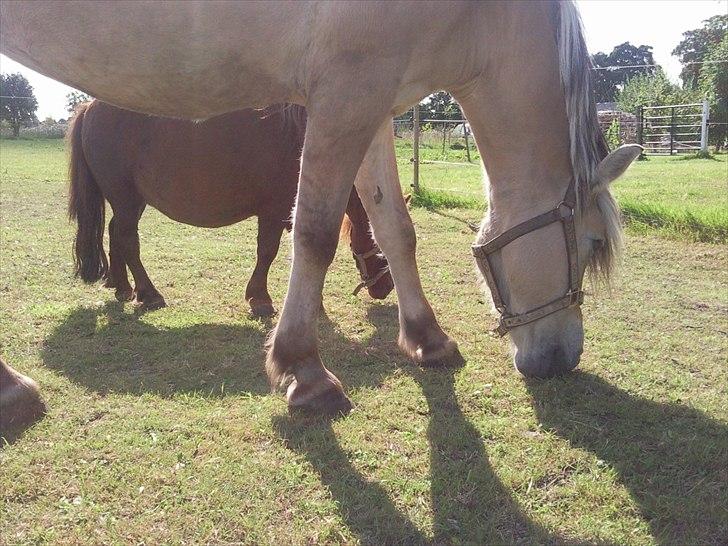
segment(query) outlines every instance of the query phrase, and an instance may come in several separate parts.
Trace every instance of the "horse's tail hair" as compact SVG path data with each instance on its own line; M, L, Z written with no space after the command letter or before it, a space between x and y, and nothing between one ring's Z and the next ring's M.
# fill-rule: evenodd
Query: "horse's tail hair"
M103 238L105 226L105 199L87 163L82 144L82 136L83 120L89 104L87 103L78 107L68 132L67 143L70 154L69 173L70 181L68 211L69 219L78 223L73 250L75 265L75 275L88 283L97 281L105 276L108 270L108 260L103 247Z

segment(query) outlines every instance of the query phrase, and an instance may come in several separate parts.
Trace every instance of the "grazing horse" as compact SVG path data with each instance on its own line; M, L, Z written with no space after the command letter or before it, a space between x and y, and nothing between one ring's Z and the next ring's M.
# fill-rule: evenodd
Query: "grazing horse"
M0 437L10 441L20 432L42 417L46 412L46 407L40 396L37 384L30 378L18 372L8 365L0 357Z
M371 221L375 237L389 262L399 301L400 347L418 362L430 364L444 361L457 354L457 344L441 329L423 292L415 259L416 238L397 176L391 119L435 90L448 90L461 105L484 161L489 205L474 248L476 264L490 286L495 306L501 317L499 332L510 332L516 368L528 376L546 377L575 368L583 349L582 297L581 284L586 268L608 274L620 241L619 215L608 186L641 151L636 145L609 154L598 125L590 84L590 63L576 7L571 1L415 2L377 1L355 2L57 2L4 0L0 5L0 49L10 57L38 71L125 108L192 119L205 118L242 108L289 102L306 105L308 118L294 221L294 252L290 281L280 320L270 340L266 368L273 385L291 380L287 392L289 407L341 413L351 408L339 379L324 366L317 346L316 327L324 278L335 252L340 224L352 184L356 185Z
M69 132L70 168L69 214L78 224L74 247L77 275L87 282L94 282L105 276L105 286L113 288L119 301L135 299L142 307L150 309L165 306L164 298L153 285L140 259L138 224L147 203L174 220L200 227L218 227L232 224L254 215L258 217L257 262L244 295L255 316L269 316L275 312L267 288L268 270L277 253L283 229L291 229L291 211L294 205L305 129L305 111L301 106L275 107L263 112L251 110L238 111L200 122L155 117L121 109L98 100L79 106ZM348 236L362 280L372 298L383 299L394 288L387 264L370 234L369 220L353 188L348 207ZM108 262L103 247L105 200L109 202L114 215L108 225L110 253ZM131 271L136 285L133 291L127 276L127 265Z

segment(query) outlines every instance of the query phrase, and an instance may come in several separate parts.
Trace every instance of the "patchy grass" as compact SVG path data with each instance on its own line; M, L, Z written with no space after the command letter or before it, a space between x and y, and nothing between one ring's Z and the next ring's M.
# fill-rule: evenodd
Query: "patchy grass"
M614 184L614 191L629 226L637 232L657 233L664 236L695 241L722 243L728 242L728 154L718 154L707 159L694 156L664 157L650 157L645 161L635 162L624 176ZM485 208L480 166L474 159L472 164L457 165L424 163L420 168L421 185L427 194L423 200L414 199L412 204L431 209L440 206L447 208ZM411 143L400 138L397 142L398 162L403 185L411 192L412 168L410 160L412 152ZM422 158L440 157L440 149L422 148ZM447 161L464 161L461 157L452 155Z
M254 222L212 231L183 226L148 210L141 225L142 251L149 273L171 306L144 315L114 301L111 292L73 280L70 254L72 231L65 218L64 155L57 142L0 142L2 241L0 319L3 356L40 382L51 413L12 445L0 450L0 542L5 544L196 543L296 544L720 544L727 535L728 392L726 247L631 234L621 275L611 293L589 293L585 307L587 341L580 372L558 380L526 383L513 370L505 341L488 336L489 308L476 286L469 250L473 235L464 223L419 208L412 211L419 239L418 256L424 287L445 329L458 340L466 363L461 369L418 369L396 350L397 314L395 297L382 304L349 294L358 279L349 251L339 252L327 280L320 338L324 361L339 375L357 407L351 416L331 423L288 416L282 395L270 395L264 375L262 341L272 325L249 319L242 292L255 262ZM271 294L280 303L286 287L290 250L285 242L270 274ZM480 212L461 208L456 214L474 223Z

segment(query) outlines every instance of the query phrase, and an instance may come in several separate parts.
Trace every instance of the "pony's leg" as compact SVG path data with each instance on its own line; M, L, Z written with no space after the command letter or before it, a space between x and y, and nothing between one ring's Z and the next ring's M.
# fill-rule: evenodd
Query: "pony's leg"
M41 398L37 384L30 378L18 372L9 366L0 357L0 436L7 438L13 434L27 427L45 414L46 408Z
M322 302L322 291L325 274L334 256L344 211L358 168L376 130L385 115L376 120L377 104L367 109L360 104L358 110L361 114L352 113L349 103L339 95L322 102L327 108L309 108L298 195L294 218L294 246L292 270L287 294L279 322L270 340L266 368L272 384L282 384L290 375L295 378L286 391L290 409L302 408L328 414L345 413L352 407L344 393L341 383L322 363L317 346L316 324ZM345 111L331 110L331 104L341 106Z
M134 293L136 302L144 309L156 309L167 306L163 296L156 290L141 261L138 231L138 223L145 206L143 203L135 210L126 207L121 214L115 214L115 232L123 258L130 270L134 279L135 285Z
M115 289L115 297L121 302L133 300L133 289L129 282L126 264L119 242L119 238L115 230L116 224L115 219L113 215L108 227L109 239L109 268L104 285L107 288L111 288Z
M439 364L457 354L457 344L445 334L439 325L432 309L424 294L418 272L415 255L416 247L416 234L401 191L394 152L393 131L391 121L387 120L378 131L363 161L355 182L360 197L369 216L376 241L388 260L398 297L400 326L399 345L409 355L418 362L427 365Z
M281 238L285 225L283 220L279 217L258 217L257 252L257 259L255 268L247 285L245 297L251 307L251 311L254 316L263 317L272 316L275 312L267 287L267 278L270 267L278 252Z

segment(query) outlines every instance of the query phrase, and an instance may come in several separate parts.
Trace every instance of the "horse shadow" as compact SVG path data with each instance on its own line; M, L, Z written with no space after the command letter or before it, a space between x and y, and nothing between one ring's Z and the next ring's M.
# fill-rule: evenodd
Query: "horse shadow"
M60 372L72 381L102 395L113 392L135 394L152 393L166 397L182 392L197 393L219 397L234 393L264 394L271 391L261 364L265 330L254 325L203 324L183 325L176 327L158 327L141 319L141 313L125 313L123 303L108 302L100 307L80 307L71 312L44 340L41 355L46 366Z
M570 445L590 451L601 461L611 466L638 505L643 519L649 522L652 535L658 544L728 544L728 426L695 409L680 404L656 402L630 394L589 373L579 372L559 380L526 382L537 416L544 428L569 441Z
M530 519L519 507L490 465L481 435L463 414L458 403L454 386L457 367L437 368L419 368L399 353L388 341L395 337L398 329L397 307L393 305L377 305L370 308L368 314L377 331L368 344L373 351L383 351L389 362L405 371L419 384L427 404L429 420L427 431L430 448L430 490L433 511L432 538L423 532L391 501L384 487L363 477L352 465L346 452L337 441L330 421L290 416L274 418L274 427L288 448L306 457L338 504L342 518L362 544L578 544L583 542L556 535Z
M168 397L181 393L196 393L217 398L242 393L258 395L270 394L271 389L264 370L265 354L263 349L273 321L248 321L235 324L183 324L172 327L157 327L150 321L142 320L142 312L126 313L122 303L108 302L99 307L80 307L72 311L44 340L41 355L46 366L61 373L72 381L102 395L113 392L139 395L147 393ZM348 339L322 310L319 320L318 333L324 362L334 362L333 372L345 378L346 386L352 388L378 385L393 369L381 361L372 362L356 343Z
M344 336L325 314L318 320L323 357L348 388L378 385L396 369L410 375L421 388L427 407L430 460L429 478L433 517L431 536L422 530L391 500L385 487L364 477L350 461L350 456L337 440L330 421L297 415L273 417L274 428L289 449L306 457L336 501L345 524L364 544L438 544L461 543L496 544L582 544L579 540L557 535L531 519L521 508L490 465L483 438L460 409L455 390L456 368L424 369L413 365L393 344L398 330L397 306L372 304L367 314L376 331L365 346ZM537 416L543 427L610 464L638 504L658 543L724 543L728 532L725 513L728 451L728 427L696 410L681 405L660 403L636 397L590 374L578 372L560 380L526 381ZM266 326L248 322L240 325L202 324L161 329L123 311L122 304L110 303L98 308L80 308L71 313L45 341L42 351L45 364L95 392L156 393L166 397L181 392L197 392L220 397L236 393L265 394L271 392L262 366Z

